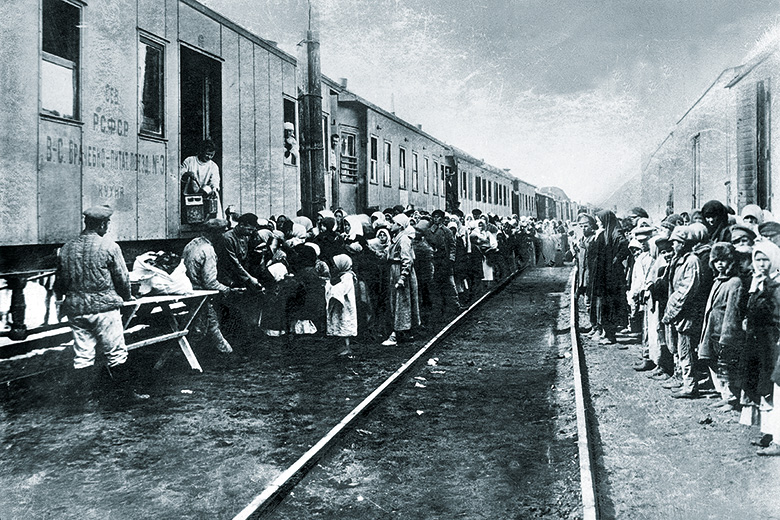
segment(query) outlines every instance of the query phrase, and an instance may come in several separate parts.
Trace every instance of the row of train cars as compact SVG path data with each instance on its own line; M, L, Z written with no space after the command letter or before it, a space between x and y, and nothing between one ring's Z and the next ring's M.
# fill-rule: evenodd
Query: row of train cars
M7 0L0 3L0 16L4 21L3 44L0 48L0 81L5 100L0 111L0 214L0 279L50 267L57 246L80 231L82 208L105 203L115 208L110 232L132 259L134 253L161 248L159 242L184 241L197 231L183 210L180 165L185 157L196 154L200 141L207 136L216 143L223 205L262 216L293 215L302 207L299 159L285 156L284 123L292 123L298 133L297 59L194 0ZM551 218L572 219L578 208L559 190L542 190L443 142L348 90L346 82L322 78L322 127L324 147L326 208L342 207L348 213L403 204L429 210L443 208Z

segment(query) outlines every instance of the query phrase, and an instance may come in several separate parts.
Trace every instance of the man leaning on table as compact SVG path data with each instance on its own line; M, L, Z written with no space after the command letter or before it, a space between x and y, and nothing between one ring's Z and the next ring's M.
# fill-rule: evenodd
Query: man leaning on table
M94 369L96 348L100 346L111 378L118 391L128 397L144 399L150 396L136 393L131 387L126 361L128 356L120 310L124 301L132 299L128 272L121 249L112 239L105 237L113 210L108 206L95 206L84 211L84 229L79 236L66 242L59 253L54 289L59 299L64 297L60 307L60 314L67 316L74 337L74 390L83 398L89 393L97 375Z

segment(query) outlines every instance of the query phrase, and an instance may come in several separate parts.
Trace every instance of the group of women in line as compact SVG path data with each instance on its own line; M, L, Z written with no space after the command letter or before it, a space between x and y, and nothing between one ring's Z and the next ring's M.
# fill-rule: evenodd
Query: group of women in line
M220 265L238 261L263 292L251 291L233 298L233 308L246 319L247 309L260 308L259 316L249 317L269 336L294 336L317 334L343 338L343 354L351 353L350 339L357 337L367 341L382 340L389 346L412 339L414 331L455 314L496 281L508 275L520 263L535 261L536 221L526 218L484 215L478 209L467 215L436 210L430 213L397 207L362 215L345 215L343 211L320 211L315 222L306 217L261 219L251 214L235 216L236 227L250 229L242 239L247 242L244 255L225 252L225 247L215 246ZM235 280L223 279L226 286L235 286Z

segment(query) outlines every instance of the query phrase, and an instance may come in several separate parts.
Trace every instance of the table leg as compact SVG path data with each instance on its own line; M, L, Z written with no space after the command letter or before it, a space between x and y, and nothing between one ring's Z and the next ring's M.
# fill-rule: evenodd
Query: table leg
M177 341L181 350L185 356L192 369L203 373L203 371L186 337L180 337ZM172 331L177 332L182 330L179 325L168 304L163 304L161 307L163 312L166 316ZM161 367L167 357L162 357L155 366L155 368Z

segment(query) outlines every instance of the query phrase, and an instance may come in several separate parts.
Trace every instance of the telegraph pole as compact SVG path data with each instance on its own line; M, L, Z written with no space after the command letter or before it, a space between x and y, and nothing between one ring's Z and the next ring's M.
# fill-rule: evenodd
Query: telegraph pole
M300 150L301 202L305 215L313 219L317 212L325 208L325 185L323 123L320 53L318 15L315 8L309 0L309 25L305 40L298 45L303 47L299 53L298 70L300 75L299 90L299 113L301 146Z

